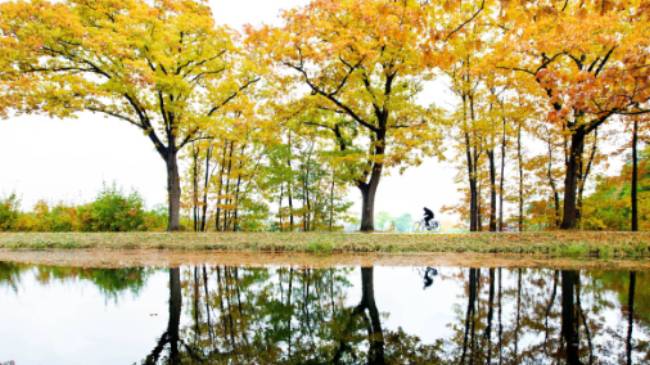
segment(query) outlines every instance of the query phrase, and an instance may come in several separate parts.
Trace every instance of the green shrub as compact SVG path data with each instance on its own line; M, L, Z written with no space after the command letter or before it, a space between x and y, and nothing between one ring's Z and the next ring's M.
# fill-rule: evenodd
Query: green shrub
M158 206L152 210L144 212L143 219L143 223L142 230L147 231L165 231L167 227L168 215L168 209L164 206Z
M81 219L81 231L128 231L143 230L145 227L145 213L143 209L143 200L139 194L135 192L126 195L114 186L106 187L99 194L96 200L86 205L79 207L78 211Z

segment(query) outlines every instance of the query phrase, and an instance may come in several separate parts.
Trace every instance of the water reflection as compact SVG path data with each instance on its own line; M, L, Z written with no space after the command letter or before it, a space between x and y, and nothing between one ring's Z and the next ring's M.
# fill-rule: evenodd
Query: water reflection
M641 364L650 361L648 322L649 314L648 272L555 270L551 269L445 268L436 271L435 281L431 281L432 268L341 268L317 269L282 267L272 268L252 268L221 266L199 266L167 269L167 315L160 315L161 332L156 338L144 339L141 360L129 359L142 364L508 364L535 363L598 364ZM20 279L30 272L43 284L69 280L86 280L97 286L105 296L115 296L125 290L137 295L155 270L138 268L110 270L32 267L0 262L0 287L8 287L20 297ZM427 325L427 312L411 308L427 308L429 302L444 307L444 325ZM396 298L404 299L399 307L394 305ZM136 327L122 331L138 331ZM121 329L115 329L118 338Z

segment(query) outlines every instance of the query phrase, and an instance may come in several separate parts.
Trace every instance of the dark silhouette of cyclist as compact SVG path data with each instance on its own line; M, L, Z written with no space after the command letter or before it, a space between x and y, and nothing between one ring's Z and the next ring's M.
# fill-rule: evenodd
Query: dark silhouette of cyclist
M429 287L433 284L433 277L437 275L438 273L437 269L436 269L432 267L428 267L425 269L424 278L424 288L422 289L426 289Z
M423 208L424 212L424 217L425 225L428 227L432 226L430 224L430 222L433 218L434 220L434 214L429 208L425 207Z

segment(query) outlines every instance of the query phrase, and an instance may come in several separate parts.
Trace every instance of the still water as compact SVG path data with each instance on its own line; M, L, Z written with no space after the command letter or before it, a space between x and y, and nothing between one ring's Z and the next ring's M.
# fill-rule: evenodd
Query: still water
M143 267L108 269L42 266L0 262L0 364L12 361L17 365L90 364L510 364L650 364L650 271L629 271L557 270L552 268L376 267L341 267L318 269L286 266L252 267L202 265L160 269Z

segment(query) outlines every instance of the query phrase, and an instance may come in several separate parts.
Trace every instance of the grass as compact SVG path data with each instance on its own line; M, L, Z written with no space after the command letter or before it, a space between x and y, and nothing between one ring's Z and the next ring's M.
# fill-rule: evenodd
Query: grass
M191 251L195 250L293 252L328 254L373 252L382 253L414 253L451 252L498 253L540 255L556 257L650 258L650 232L567 232L555 231L550 232L509 233L438 234L293 233L0 233L0 249L21 250L72 249L107 249L111 250L154 249Z

